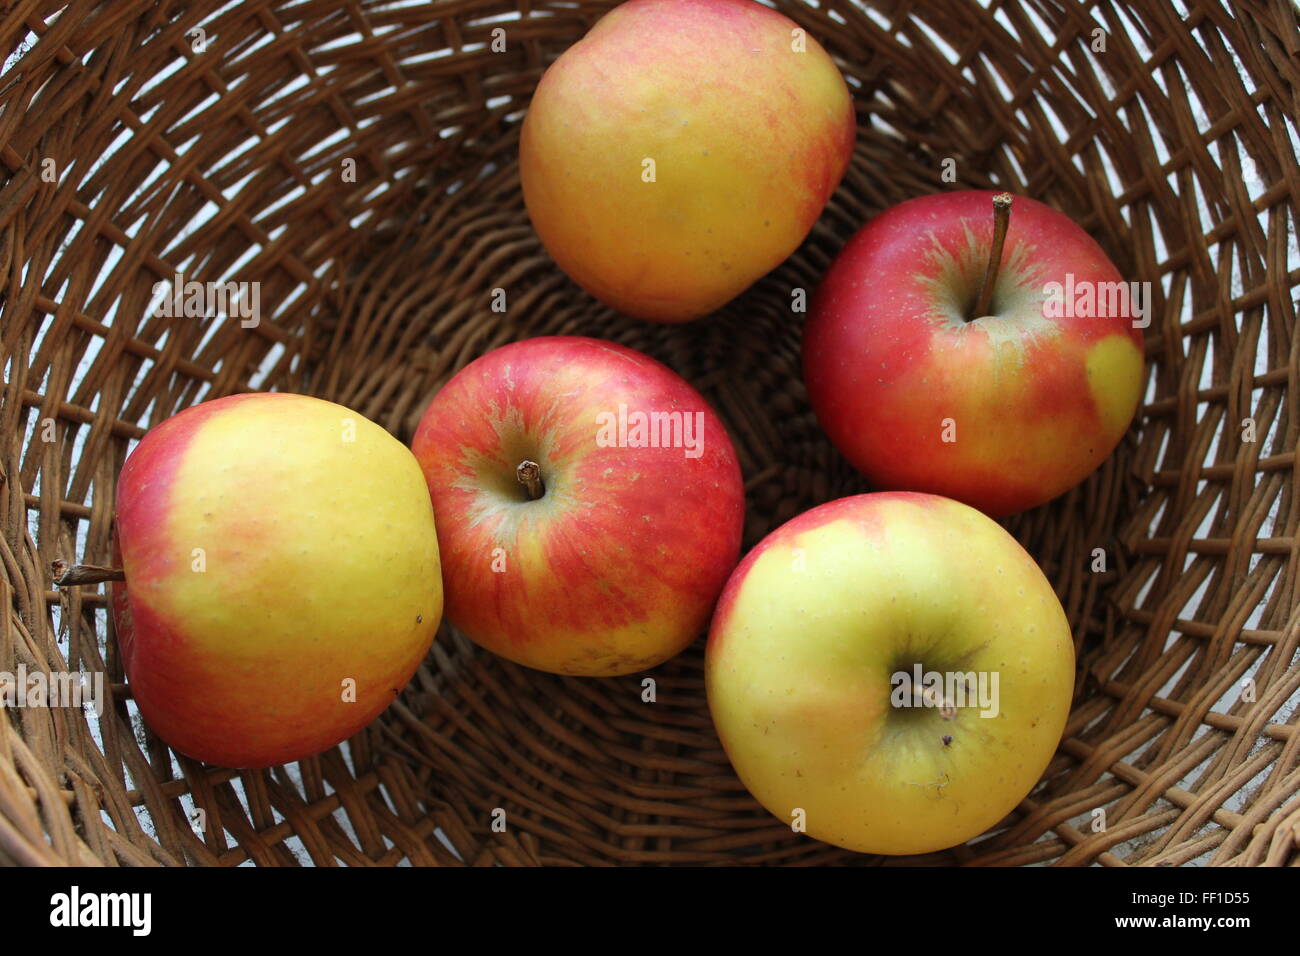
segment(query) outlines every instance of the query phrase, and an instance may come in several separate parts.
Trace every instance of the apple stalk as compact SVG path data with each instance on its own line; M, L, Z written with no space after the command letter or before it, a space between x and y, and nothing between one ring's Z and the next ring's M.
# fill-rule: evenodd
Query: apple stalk
M517 480L524 489L529 500L539 500L545 493L545 487L541 477L540 466L532 460L524 460L517 466L516 473Z
M1004 244L1008 228L1013 198L1010 193L1004 192L992 196L994 221L992 247L973 309L966 321L971 321L986 315L990 306L1002 258Z
M901 676L900 686L908 697L912 697L918 694L925 705L937 709L941 718L946 721L954 720L957 715L957 709L954 701L946 696L941 696L934 687L925 685L917 685L912 679L911 675L904 672Z
M105 582L126 581L123 569L89 565L69 565L60 559L51 563L54 576L53 583L60 587L100 584Z

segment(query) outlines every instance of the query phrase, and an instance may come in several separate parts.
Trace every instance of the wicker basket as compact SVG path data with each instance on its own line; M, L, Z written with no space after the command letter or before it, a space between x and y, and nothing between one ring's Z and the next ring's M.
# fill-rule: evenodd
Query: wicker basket
M748 486L746 546L808 506L867 489L815 426L798 370L800 321L789 308L792 287L812 288L844 240L885 206L931 190L997 186L1037 197L1073 216L1098 239L1126 276L1155 284L1145 397L1129 436L1099 472L1060 500L1006 522L1051 578L1072 621L1079 661L1074 710L1058 753L1036 790L991 834L924 863L1294 865L1300 861L1300 657L1296 321L1300 28L1288 0L993 3L776 3L827 47L850 81L860 118L855 163L810 237L791 259L718 314L685 326L654 326L615 314L574 287L546 256L522 208L516 159L521 116L545 66L588 29L609 4L491 0L180 3L19 0L0 16L0 320L4 381L0 404L0 670L107 672L105 713L30 707L0 713L0 861L24 864L315 864L882 863L808 840L764 812L736 780L711 727L703 695L702 642L656 671L657 701L643 702L641 679L557 679L482 653L447 626L403 696L365 732L329 754L265 772L218 771L175 756L139 722L99 588L54 589L49 568L58 559L108 563L115 477L133 441L166 416L202 400L252 388L309 392L353 407L407 440L427 400L457 368L496 345L543 333L600 335L648 351L682 373L710 399L732 430ZM262 321L154 317L152 287L180 272L190 279L260 281ZM507 313L492 310L495 288L509 290Z

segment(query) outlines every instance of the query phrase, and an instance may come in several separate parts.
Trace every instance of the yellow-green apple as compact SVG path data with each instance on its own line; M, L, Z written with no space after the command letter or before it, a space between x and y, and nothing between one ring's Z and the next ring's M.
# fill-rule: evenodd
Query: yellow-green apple
M442 596L434 515L419 467L402 443L356 412L330 402L298 395L269 393L233 395L188 408L151 429L130 454L118 480L115 542L126 582L111 588L116 631L131 692L147 725L178 752L209 763L241 769L295 761L327 749L359 731L392 702L427 652L441 618Z
M845 81L823 48L788 18L752 0L630 0L611 11L548 68L536 89L521 132L520 169L524 199L535 229L557 264L593 296L630 315L661 322L682 322L715 311L785 259L804 239L849 165L855 134L854 110Z
M849 241L820 284L805 331L802 369L818 420L836 446L877 488L924 491L954 497L998 518L1046 502L1079 483L1110 454L1130 424L1138 404L1143 376L1142 328L1150 322L1147 284L1125 282L1097 243L1065 215L1031 199L1002 194L997 209L990 191L962 191L911 199L879 215Z
M675 655L703 632L722 586L738 559L743 513L743 488L737 459L725 429L703 398L673 371L635 350L598 339L560 336L530 339L498 348L470 363L441 388L423 415L412 444L438 514L448 620L482 647L520 664L563 675L613 676L647 669Z
M1072 635L1060 603L1036 563L1006 531L981 512L945 497L909 492L884 492L840 499L807 511L771 533L746 556L731 576L719 601L707 643L706 680L709 707L722 743L740 779L765 808L784 822L818 839L857 851L890 854L923 854L970 840L1003 819L1038 782L1061 737L1071 704L1074 669Z

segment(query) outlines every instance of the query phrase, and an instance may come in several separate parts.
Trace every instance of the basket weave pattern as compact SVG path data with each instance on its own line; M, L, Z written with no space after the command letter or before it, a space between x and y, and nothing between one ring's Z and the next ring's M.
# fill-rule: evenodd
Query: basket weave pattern
M133 441L162 419L193 403L252 388L305 392L348 405L408 440L423 406L456 369L493 347L536 334L596 334L646 351L680 372L709 399L732 431L747 483L746 547L808 506L868 489L816 428L798 371L801 314L791 312L792 289L812 290L842 243L871 216L908 197L951 188L1006 188L1055 205L1095 236L1126 277L1154 284L1145 397L1129 436L1096 475L1057 501L1006 522L1052 580L1073 626L1079 668L1072 719L1042 783L992 835L924 862L1289 865L1300 863L1300 585L1296 323L1300 27L1287 0L1091 3L1039 0L983 6L969 2L775 3L825 45L848 78L860 119L854 164L810 237L792 258L714 317L672 328L621 317L578 290L545 255L523 209L516 161L521 118L542 71L610 5L487 0L180 3L16 0L0 23L0 362L0 670L108 672L105 714L31 707L0 712L0 862L27 864L881 863L808 840L764 812L735 778L712 729L703 694L702 642L655 672L655 702L644 701L642 678L566 679L518 668L479 650L445 625L413 683L383 717L344 747L288 767L256 772L215 771L173 754L142 726L123 675L101 588L53 588L53 560L108 564L115 478ZM174 277L260 282L261 323L152 315L152 287ZM507 312L493 311L493 289L506 289Z

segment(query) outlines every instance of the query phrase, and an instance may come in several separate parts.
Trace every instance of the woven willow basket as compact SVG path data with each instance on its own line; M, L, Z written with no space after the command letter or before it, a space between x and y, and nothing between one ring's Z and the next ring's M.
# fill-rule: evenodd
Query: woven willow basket
M798 369L802 315L791 313L791 289L812 289L842 243L870 217L902 199L941 189L1002 187L1044 200L1082 223L1129 278L1154 283L1145 398L1129 435L1105 466L1066 497L1006 522L1051 578L1073 624L1079 667L1072 718L1044 780L997 829L925 863L1294 865L1300 861L1300 780L1297 444L1296 236L1300 29L1288 1L1006 2L775 4L824 43L850 81L860 119L854 165L809 238L787 262L718 314L682 327L653 326L613 313L571 284L543 251L522 206L516 156L521 118L543 69L608 8L604 2L314 0L233 4L19 0L0 13L0 309L4 382L0 406L0 670L107 672L105 712L31 707L0 713L0 860L25 864L660 864L881 862L813 842L764 812L734 777L707 717L700 643L656 671L657 701L643 702L641 677L567 680L519 668L478 650L446 625L412 684L378 721L343 747L299 764L254 773L211 769L175 755L142 725L125 682L101 587L54 589L52 561L108 562L115 478L134 440L178 409L235 391L269 389L315 394L355 408L407 441L427 401L458 367L496 346L540 333L600 335L647 351L682 373L708 397L731 428L748 485L746 546L809 506L868 489L816 428ZM153 316L151 288L179 272L189 279L261 282L262 322ZM508 312L492 311L495 288L508 290Z

